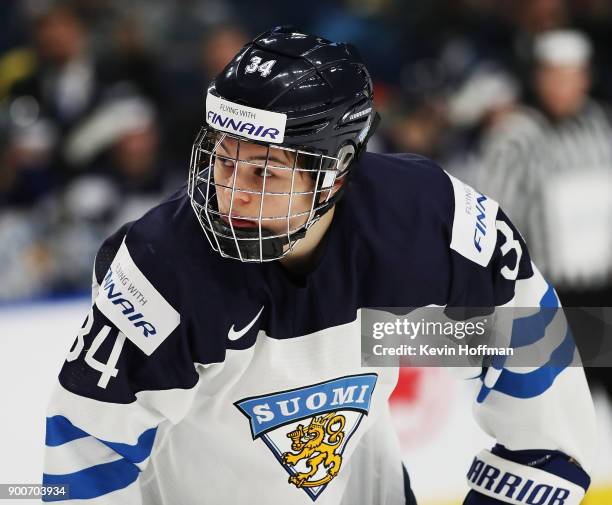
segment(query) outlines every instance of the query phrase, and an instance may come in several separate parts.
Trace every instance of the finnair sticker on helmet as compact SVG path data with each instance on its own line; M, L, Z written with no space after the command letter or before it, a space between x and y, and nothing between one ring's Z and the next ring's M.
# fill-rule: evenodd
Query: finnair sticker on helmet
M250 107L231 102L208 93L206 101L206 121L208 125L217 130L234 134L254 140L263 141L271 143L283 143L287 118L286 114L278 113Z

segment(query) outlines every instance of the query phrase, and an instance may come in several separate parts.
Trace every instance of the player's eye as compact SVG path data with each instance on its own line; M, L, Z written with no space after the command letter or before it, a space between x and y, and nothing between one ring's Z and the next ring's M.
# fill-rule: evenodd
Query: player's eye
M257 167L256 171L256 175L259 177L267 177L265 178L273 177L274 175L272 171L270 169L262 167Z

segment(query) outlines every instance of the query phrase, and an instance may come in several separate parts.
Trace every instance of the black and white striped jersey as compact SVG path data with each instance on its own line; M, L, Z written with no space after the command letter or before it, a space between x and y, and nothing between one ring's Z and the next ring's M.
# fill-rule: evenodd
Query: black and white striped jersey
M598 288L608 283L612 270L612 233L609 223L612 216L612 123L609 112L595 101L589 101L574 117L555 123L533 110L525 109L507 119L488 140L479 171L478 186L489 195L498 200L529 244L533 259L548 278L560 289Z

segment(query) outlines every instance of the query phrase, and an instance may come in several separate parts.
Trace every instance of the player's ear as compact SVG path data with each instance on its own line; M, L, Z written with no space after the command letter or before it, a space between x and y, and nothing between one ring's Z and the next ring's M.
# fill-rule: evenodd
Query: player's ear
M346 180L347 172L344 172L337 177L332 188L332 196L338 192L343 186L344 185Z
M330 189L322 190L319 194L319 203L326 201L330 197L335 195L343 186L345 184L347 172L343 174L339 174L336 178L333 184Z

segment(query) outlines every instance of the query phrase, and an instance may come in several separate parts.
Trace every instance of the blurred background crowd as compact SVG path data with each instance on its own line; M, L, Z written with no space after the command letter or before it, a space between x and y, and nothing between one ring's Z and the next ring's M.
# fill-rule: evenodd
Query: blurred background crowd
M205 86L248 39L277 24L290 24L334 40L352 41L360 50L375 80L376 104L384 119L369 149L386 152L415 152L433 158L448 170L499 201L529 243L534 260L557 287L567 305L612 305L612 123L607 109L612 96L612 1L600 0L312 0L308 2L225 0L78 0L59 2L44 0L3 0L0 28L0 302L86 292L90 283L92 262L100 242L123 222L134 219L186 180L191 143L203 118Z

